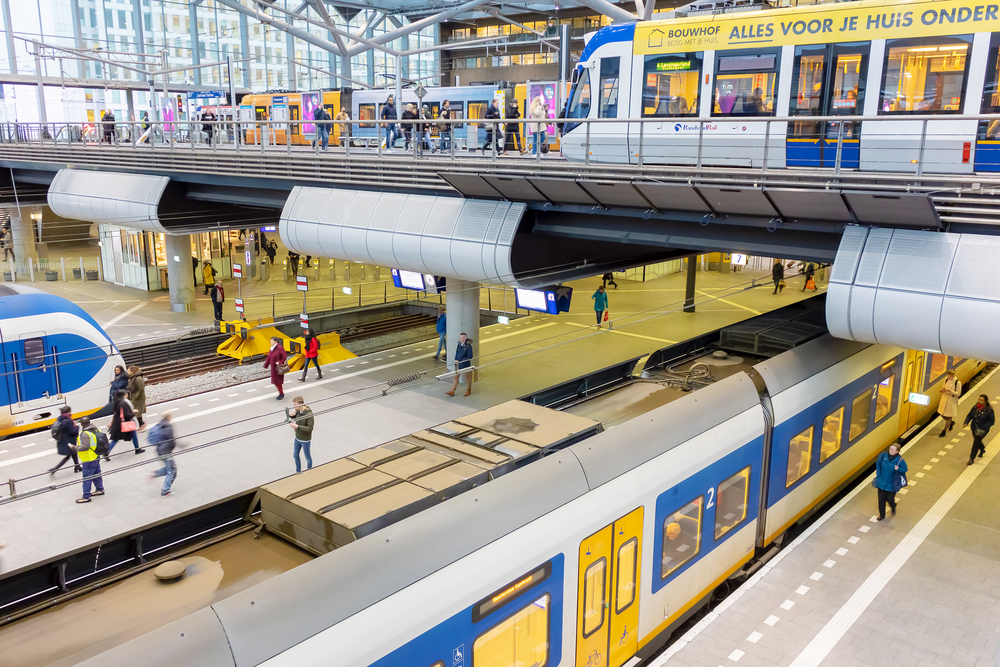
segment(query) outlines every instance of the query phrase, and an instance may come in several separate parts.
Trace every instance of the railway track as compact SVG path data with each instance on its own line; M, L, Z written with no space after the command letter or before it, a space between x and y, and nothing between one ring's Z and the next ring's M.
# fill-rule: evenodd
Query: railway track
M436 320L435 316L414 314L396 317L349 327L343 327L335 330L340 336L341 344L383 334L396 332L423 326L434 324Z
M153 385L158 383L181 379L219 370L238 365L238 360L215 354L202 355L176 361L150 365L142 369L146 385Z

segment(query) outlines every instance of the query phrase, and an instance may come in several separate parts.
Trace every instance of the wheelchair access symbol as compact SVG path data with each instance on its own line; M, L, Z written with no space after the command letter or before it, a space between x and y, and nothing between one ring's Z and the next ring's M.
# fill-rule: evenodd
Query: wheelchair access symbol
M460 667L464 660L464 644L463 644L453 650L453 667Z

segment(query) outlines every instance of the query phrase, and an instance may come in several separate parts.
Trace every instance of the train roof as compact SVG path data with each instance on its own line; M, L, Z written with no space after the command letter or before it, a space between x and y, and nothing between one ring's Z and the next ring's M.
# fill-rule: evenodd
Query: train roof
M113 343L104 330L89 314L76 304L66 299L35 288L25 286L0 284L0 321L32 316L62 313L74 315L90 324L103 335L108 343Z

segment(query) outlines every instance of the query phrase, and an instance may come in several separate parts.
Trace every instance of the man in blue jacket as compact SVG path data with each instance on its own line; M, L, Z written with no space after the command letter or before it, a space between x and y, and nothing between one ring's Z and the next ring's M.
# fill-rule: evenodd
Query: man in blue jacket
M446 312L443 307L439 307L436 322L436 331L439 336L439 344L436 352L433 358L439 361L442 351L446 352L445 342L446 336Z
M455 357L455 368L456 372L451 389L446 393L450 396L454 396L462 374L466 379L467 390L464 395L468 397L471 393L471 387L473 379L471 370L468 372L460 372L464 369L471 369L471 361L473 357L473 350L471 342L468 341L467 334L463 332L460 335Z

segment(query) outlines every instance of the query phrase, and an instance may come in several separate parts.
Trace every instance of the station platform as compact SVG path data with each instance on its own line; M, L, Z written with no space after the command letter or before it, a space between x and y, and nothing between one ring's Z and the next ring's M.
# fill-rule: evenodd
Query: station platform
M876 490L866 478L736 591L657 658L648 663L649 667L677 666L706 667L840 667L852 665L939 667L944 665L992 667L1000 663L1000 578L1000 507L995 500L999 474L994 459L1000 449L1000 435L995 427L986 441L986 455L967 466L973 436L960 423L982 393L995 405L1000 401L1000 374L995 370L961 399L956 427L942 439L940 417L902 449L910 483L897 494L898 514L877 522Z
M45 471L60 460L46 431L0 442L0 477L17 479L19 493L53 484L57 488L0 505L0 539L9 543L0 553L0 570L14 571L246 491L293 473L292 434L283 415L293 396L302 395L316 414L316 435L311 446L314 466L402 436L652 352L666 346L814 295L800 290L793 279L782 294L773 296L769 285L744 291L753 274L702 274L695 314L681 312L684 292L682 279L667 278L640 286L623 284L609 296L614 329L596 329L590 296L598 281L589 280L576 295L574 312L557 316L536 315L482 328L477 345L482 371L470 397L444 395L448 385L433 378L447 371L443 363L433 360L437 339L328 365L321 381L312 373L303 385L293 373L286 380L284 401L278 402L267 379L150 406L146 421L154 424L164 412L171 412L176 434L185 447L177 456L178 476L172 497L159 497L160 480L151 484L147 475L158 466L152 450L135 457L126 442L117 444L111 462L103 465L107 495L81 506L73 501L81 495L79 476L66 467L51 479ZM414 373L425 373L417 380L389 390L387 380ZM0 495L9 496L6 486L0 486Z

